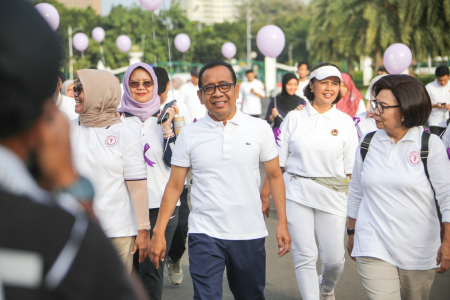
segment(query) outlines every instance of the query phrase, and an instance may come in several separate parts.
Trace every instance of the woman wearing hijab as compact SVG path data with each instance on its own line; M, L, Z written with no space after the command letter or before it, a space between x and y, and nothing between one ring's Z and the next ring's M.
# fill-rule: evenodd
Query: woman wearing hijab
M265 120L275 128L279 128L282 122L288 113L293 110L297 108L300 104L306 105L306 102L301 98L295 94L298 88L298 80L294 73L287 73L283 76L282 83L282 92L275 97L271 99L267 112Z
M105 233L114 245L128 272L132 269L133 254L138 248L140 253L139 262L148 257L148 249L150 241L149 231L150 227L148 213L147 176L142 145L139 138L129 127L122 123L117 108L120 102L120 87L114 75L108 71L87 69L78 71L78 77L74 85L74 91L76 103L75 110L79 115L79 119L71 121L71 141L75 164L78 171L92 182L95 190L94 205L94 210Z
M74 98L73 89L74 81L72 80L66 80L62 85L61 90L61 94L68 97L73 98Z
M147 188L149 199L149 212L151 227L151 234L156 223L163 194L170 175L171 149L176 139L171 122L178 111L176 104L167 110L169 117L162 125L156 124L160 113L160 105L161 101L158 94L160 84L154 70L149 65L142 63L135 63L128 68L123 78L124 92L120 109L122 121L130 127L140 138L146 165ZM151 300L161 300L163 285L164 265L162 261L158 270L147 257L143 263L138 265L139 274ZM179 201L164 233L166 240L166 249L170 249L171 242L178 223L178 212L180 203Z
M353 118L356 116L360 103L363 98L362 94L359 91L356 87L351 77L347 73L342 73L343 82L341 82L340 87L341 99L336 105L337 109L349 115Z

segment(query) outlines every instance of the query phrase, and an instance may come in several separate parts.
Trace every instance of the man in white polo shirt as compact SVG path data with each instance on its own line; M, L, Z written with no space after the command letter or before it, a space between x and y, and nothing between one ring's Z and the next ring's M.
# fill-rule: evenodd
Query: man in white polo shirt
M209 300L222 299L222 285L223 273L226 266L229 285L235 299L264 299L265 275L265 252L264 241L267 234L259 192L260 184L259 161L263 162L267 173L279 221L277 231L277 235L280 257L290 251L291 240L287 227L285 207L285 189L279 165L278 152L270 126L264 121L244 114L235 108L239 91L236 87L236 76L231 66L223 61L213 61L206 64L200 72L198 97L208 110L206 117L184 127L178 137L173 151L171 175L162 200L159 217L153 231L150 259L158 267L159 261L164 259L165 248L164 231L172 212L183 189L185 177L191 167L193 181L191 196L192 211L189 218L189 255L190 271L194 287L194 299L205 299Z
M445 66L438 66L435 72L436 80L426 85L426 88L430 96L432 103L432 110L431 114L429 118L429 124L430 132L434 134L441 135L447 126L447 121L449 117L450 99L450 85L449 81L450 75L449 68Z
M255 78L255 74L251 69L246 72L247 81L242 82L240 86L240 90L242 95L242 112L251 115L251 116L259 118L262 112L261 105L261 98L265 97L264 87L263 83L259 80Z

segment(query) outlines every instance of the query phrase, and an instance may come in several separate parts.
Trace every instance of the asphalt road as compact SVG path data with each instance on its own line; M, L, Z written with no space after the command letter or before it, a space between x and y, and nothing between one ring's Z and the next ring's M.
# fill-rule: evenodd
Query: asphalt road
M291 252L280 259L277 254L278 251L277 246L276 235L277 219L274 207L272 202L270 214L270 217L266 219L266 224L270 235L266 239L266 284L265 295L267 300L288 300L301 299L300 293L298 289L295 276L294 264ZM367 299L357 270L356 263L347 256L344 271L335 290L336 299L341 300L347 299L354 300ZM189 266L188 253L186 252L182 259L182 265L184 273L184 279L181 285L175 286L171 284L167 278L167 267L165 270L165 275L163 299L168 300L180 300L193 299L193 289L192 282L189 272ZM450 270L445 275L437 274L432 289L430 297L431 300L450 300ZM223 300L229 300L234 299L229 289L225 270L223 280ZM265 115L265 108L268 104L268 98L262 100L264 116ZM265 177L264 169L261 164L261 177ZM321 266L319 261L317 265L318 273Z

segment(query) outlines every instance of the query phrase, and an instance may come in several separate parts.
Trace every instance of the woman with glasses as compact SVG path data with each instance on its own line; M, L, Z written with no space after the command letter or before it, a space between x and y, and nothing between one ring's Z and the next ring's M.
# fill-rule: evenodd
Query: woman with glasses
M79 119L71 121L71 141L75 165L79 172L92 182L95 190L94 211L105 233L111 240L129 273L131 273L133 254L138 248L142 262L148 255L150 223L148 214L147 175L142 146L139 138L129 127L122 123L117 108L120 102L120 87L114 75L108 71L87 69L78 71L78 77L74 84L74 93L76 104L75 110L79 115Z
M378 131L367 135L356 153L356 159L348 197L349 237L347 248L352 258L357 261L358 269L369 300L403 299L428 299L436 271L443 274L450 266L450 178L448 174L450 163L444 145L439 138L424 131L422 126L427 123L431 110L431 101L425 87L419 80L407 75L387 75L373 85L373 95L377 98L371 102ZM435 198L439 204L446 233L441 246L439 222Z
M303 300L334 299L334 289L344 268L344 259L345 251L344 242L347 201L346 193L354 162L354 154L358 143L356 131L352 118L335 107L340 99L340 84L343 80L337 67L327 62L313 68L310 78L310 83L304 89L304 94L310 102L302 111L291 111L281 125L281 133L279 137L280 153L280 165L284 173L284 180L286 187L286 209L289 229L292 239L292 249L298 286ZM315 235L318 239L322 264L322 273L318 280L316 268L318 253Z
M135 63L128 68L123 78L124 91L120 109L122 121L130 127L140 138L143 149L143 156L146 162L147 192L148 190L149 209L148 213L150 218L151 228L150 234L154 235L152 231L156 223L163 194L170 175L170 165L172 153L172 147L176 140L172 124L175 114L179 114L178 107L174 105L166 111L168 119L160 125L157 121L160 113L159 82L153 68L144 63ZM164 267L162 263L158 270L146 256L145 261L138 265L139 275L151 299L157 300L162 298ZM180 202L178 202L165 231L167 246L166 250L170 248L171 242L178 223L178 214Z

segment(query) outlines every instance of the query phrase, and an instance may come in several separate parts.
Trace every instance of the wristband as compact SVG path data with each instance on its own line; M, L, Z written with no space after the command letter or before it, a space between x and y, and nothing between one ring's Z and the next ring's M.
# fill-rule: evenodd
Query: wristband
M355 234L355 229L349 229L347 226L347 235L350 235L348 236L353 235Z

